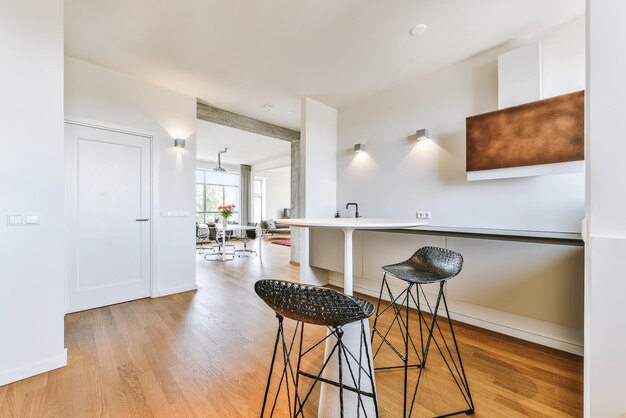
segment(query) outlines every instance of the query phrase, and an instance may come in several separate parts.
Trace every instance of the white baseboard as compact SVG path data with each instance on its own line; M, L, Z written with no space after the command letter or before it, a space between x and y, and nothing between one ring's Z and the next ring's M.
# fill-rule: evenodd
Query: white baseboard
M447 299L452 318L458 321L542 345L583 356L584 331L557 324L531 318L454 300ZM379 297L379 291L355 285L354 291L374 297ZM343 288L343 283L336 274L331 274L330 284Z
M584 334L583 330L573 328L549 322L496 310L449 299L448 303L452 318L456 320L507 335L535 343L582 356L583 354Z
M179 293L196 290L198 288L196 283L192 284L175 287L159 290L156 295L151 296L154 297L160 297Z
M9 371L0 372L0 386L6 385L11 383L44 373L67 365L67 349L63 349L62 353L41 361L23 366Z

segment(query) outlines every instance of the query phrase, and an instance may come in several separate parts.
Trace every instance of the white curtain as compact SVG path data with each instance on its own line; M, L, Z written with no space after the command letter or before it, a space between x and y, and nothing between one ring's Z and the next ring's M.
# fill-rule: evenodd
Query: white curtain
M250 221L251 205L251 195L252 175L251 166L242 164L240 168L240 225L246 225Z

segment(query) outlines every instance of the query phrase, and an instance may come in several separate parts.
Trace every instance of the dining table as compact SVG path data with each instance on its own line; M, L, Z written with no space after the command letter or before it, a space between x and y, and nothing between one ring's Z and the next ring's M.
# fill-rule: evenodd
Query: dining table
M217 259L223 261L227 261L227 256L232 255L234 258L234 254L230 254L226 252L226 240L227 232L235 232L248 231L255 230L257 238L259 238L258 253L259 259L262 259L262 250L261 229L260 225L253 226L234 224L228 224L224 229L224 225L220 223L216 223L216 229L218 233L219 240L221 238L222 244L217 253Z
M329 229L342 230L344 237L344 264L343 293L352 296L354 291L353 262L353 234L355 230L388 230L407 229L427 225L426 221L419 219L352 218L328 218L316 219L299 218L295 219L281 219L280 223L293 227L315 229ZM320 393L318 412L318 417L327 418L341 417L339 395L339 390L333 385L322 383ZM376 416L375 406L372 398L365 398L359 412L359 402L356 393L345 391L344 396L344 415L349 417L364 416L362 412L371 417ZM343 326L344 335L342 340L351 352L359 352L361 345L361 323L356 322ZM324 374L324 378L330 380L337 381L339 373L339 366L336 358L331 358ZM348 358L342 368L344 377L350 372L350 367L355 371L359 367L353 359ZM325 348L325 361L331 354L335 341L327 338ZM371 370L374 370L370 337L366 341L369 357L366 361L370 362ZM362 390L375 392L375 388L369 387L369 382L363 382ZM368 320L362 320L368 336L370 332ZM309 248L305 243L304 248Z

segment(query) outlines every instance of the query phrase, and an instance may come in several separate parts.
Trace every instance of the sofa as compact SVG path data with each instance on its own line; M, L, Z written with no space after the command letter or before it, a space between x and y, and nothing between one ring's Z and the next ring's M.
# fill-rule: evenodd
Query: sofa
M282 225L278 222L272 219L267 220L262 220L261 223L262 237L267 238L274 235L281 234L290 234L291 231L289 226L285 225Z

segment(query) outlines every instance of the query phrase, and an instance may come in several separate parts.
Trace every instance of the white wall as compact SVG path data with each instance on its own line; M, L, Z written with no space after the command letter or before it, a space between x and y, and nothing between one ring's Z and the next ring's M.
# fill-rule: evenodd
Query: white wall
M260 162L254 163L253 166L253 170L260 171L266 171L278 168L286 167L291 165L291 154L287 155Z
M2 120L2 151L0 157L0 272L0 386L24 378L65 365L67 356L64 347L64 255L63 251L64 191L63 146L63 2L59 0L22 0L3 3L0 15L0 67L2 71L0 82L0 113ZM38 215L40 224L36 226L18 226L8 227L6 219L9 214Z
M587 242L585 328L585 417L622 418L626 413L626 359L626 317L624 313L626 254L626 195L624 191L626 142L624 138L626 130L623 105L626 101L626 57L624 53L626 2L596 0L587 2L588 12L588 69L589 73L587 89L587 205L586 212L589 228L589 238Z
M154 256L158 258L157 279L158 286L157 295L163 295L195 288L195 218L196 98L137 80L109 70L68 57L65 61L65 117L80 117L123 126L153 133L156 145L155 162L157 172L155 200L160 216L152 221L158 222L158 251ZM186 148L182 150L173 147L174 137L186 138ZM174 212L185 212L185 216L171 217L166 214Z
M579 18L538 35L525 38L425 76L421 76L355 104L339 109L338 124L337 207L342 210L346 202L359 202L362 216L414 218L417 210L432 211L431 225L576 232L584 215L584 174L571 174L524 178L467 182L465 170L465 119L469 116L497 109L497 55L538 39L542 41L543 77L543 91L545 97L583 89L585 77L585 18ZM434 140L415 142L415 130L428 127ZM356 143L365 143L367 152L355 154L352 147Z
M291 208L291 203L290 196L291 196L290 173L291 168L288 166L280 168L264 171L255 171L253 176L265 178L266 189L265 194L266 199L265 206L265 219L278 219L283 218L284 208Z

